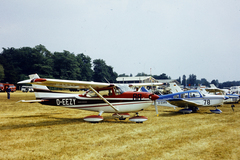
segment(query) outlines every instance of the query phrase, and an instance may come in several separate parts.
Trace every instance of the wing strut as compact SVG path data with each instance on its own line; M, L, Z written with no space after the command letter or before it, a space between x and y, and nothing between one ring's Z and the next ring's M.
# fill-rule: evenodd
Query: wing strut
M109 102L100 94L93 88L90 86L88 87L95 93L104 101L117 112L118 112L118 109L115 107Z

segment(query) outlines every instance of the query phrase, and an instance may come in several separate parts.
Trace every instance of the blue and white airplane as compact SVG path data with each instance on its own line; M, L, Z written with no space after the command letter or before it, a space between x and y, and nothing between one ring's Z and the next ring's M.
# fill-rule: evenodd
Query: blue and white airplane
M223 100L229 98L223 95L214 95L204 94L202 93L198 90L190 90L182 92L178 92L171 94L163 95L159 95L159 97L154 103L157 114L158 116L158 111L156 106L161 106L172 107L175 109L176 107L180 107L185 109L182 109L178 112L185 113L197 112L198 109L199 111L198 107L211 107L209 106L216 107L216 109L214 110L209 110L213 113L221 113L223 112L219 109L217 109L217 107L223 105ZM147 91L146 89L144 90L144 87L141 88L142 91Z
M227 93L227 89L221 89L217 88L214 84L210 84L210 88L200 88L201 92L207 94L209 94L207 93L208 91L210 95L211 94L215 94L215 95L219 94L224 95L228 97L228 99L224 100L224 103L238 103L239 99L239 95L235 94L233 94Z

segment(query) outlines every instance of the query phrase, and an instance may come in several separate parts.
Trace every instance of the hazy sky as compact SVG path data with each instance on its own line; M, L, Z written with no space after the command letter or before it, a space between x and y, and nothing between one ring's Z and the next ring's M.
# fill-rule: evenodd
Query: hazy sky
M150 67L152 75L158 75L165 73L175 79L183 75L195 74L198 79L205 78L209 81L217 79L221 82L227 81L240 80L240 0L0 0L0 47L8 48L33 47L40 44L44 45L51 52L66 50L74 54L82 53L89 56L92 60L97 59L101 59L105 60L106 64L112 66L115 72L135 75L142 72L150 74Z

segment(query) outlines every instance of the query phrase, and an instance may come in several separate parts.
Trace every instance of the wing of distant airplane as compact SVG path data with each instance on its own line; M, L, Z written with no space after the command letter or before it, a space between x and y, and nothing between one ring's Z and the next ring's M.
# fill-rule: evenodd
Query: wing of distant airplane
M189 101L185 99L177 98L172 99L166 100L167 102L173 105L180 107L196 107L203 106L192 101Z
M133 83L129 84L129 87L136 87L149 86L159 86L164 84L162 83Z
M223 92L223 90L216 88L206 88L205 90L209 92Z

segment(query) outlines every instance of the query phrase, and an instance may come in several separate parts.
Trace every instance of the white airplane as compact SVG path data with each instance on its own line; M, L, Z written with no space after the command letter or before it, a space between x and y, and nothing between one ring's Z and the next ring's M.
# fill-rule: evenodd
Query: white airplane
M224 95L228 97L228 99L226 99L225 98L224 103L237 103L239 100L239 95L235 94L230 94L229 95L228 90L222 89L217 88L214 84L210 84L210 88L200 88L200 89L203 93L208 94L207 92L209 92L211 94L220 95L218 94Z
M18 101L24 103L29 103L38 102L45 105L51 105L69 108L74 109L79 109L93 111L100 113L97 115L93 115L85 117L84 120L90 122L98 122L103 120L102 113L114 113L112 117L119 118L120 120L124 120L130 116L129 112L134 112L138 115L136 116L128 119L134 122L141 123L147 120L147 117L143 116L139 116L137 111L141 111L150 106L159 96L155 94L143 92L135 92L128 86L134 86L135 84L115 84L95 82L77 81L71 80L49 79L45 78L41 78L36 74L32 74L34 75L29 75L30 79L18 82L18 84L32 84L36 96L36 100L24 100ZM60 88L85 89L90 89L81 95L77 94L57 92L53 92L48 89L47 86ZM149 85L159 85L162 83L155 83ZM141 85L149 86L148 82Z
M156 105L160 106L173 107L174 109L177 107L181 107L186 109L182 109L178 112L186 113L197 112L199 106L200 107L207 107L211 106L216 107L216 108L215 110L209 110L213 113L221 113L222 111L218 109L217 108L217 107L223 105L223 101L224 99L228 99L229 98L223 95L216 95L204 94L202 93L198 90L190 90L182 92L178 92L171 94L163 95L159 95L159 97L156 101L157 104ZM176 89L180 89L176 85L174 89L174 86L173 84L171 89L175 91L176 91Z

